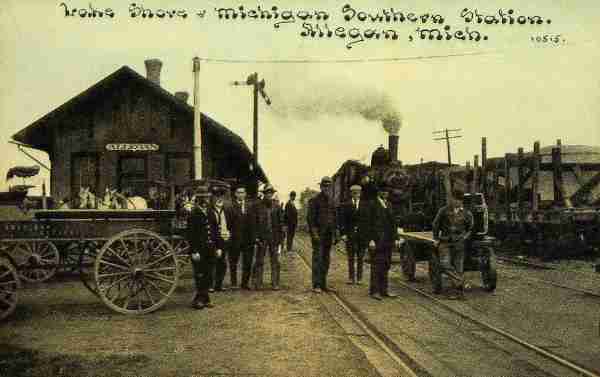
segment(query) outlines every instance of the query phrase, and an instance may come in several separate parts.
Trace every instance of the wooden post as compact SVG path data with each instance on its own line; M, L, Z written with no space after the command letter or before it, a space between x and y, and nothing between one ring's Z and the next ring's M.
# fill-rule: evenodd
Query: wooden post
M46 189L45 182L45 180L42 184L42 207L44 210L47 209Z
M532 196L531 200L532 204L532 210L535 214L539 208L538 191L539 181L540 159L540 143L541 142L537 141L534 143L534 147L532 159L532 170L533 168L532 177Z
M479 192L479 157L478 155L474 155L474 167L473 171L472 192L475 193Z
M466 178L467 178L465 182L466 186L466 191L471 192L472 192L472 186L473 178L471 166L470 161L466 161L465 165L466 167Z
M194 179L199 180L203 178L202 153L202 134L201 113L200 109L199 86L200 62L200 58L196 57L193 60L194 93L193 97L194 111L193 140L194 170Z
M486 137L482 137L481 158L481 162L482 170L481 179L483 184L482 189L483 193L487 200L488 192L488 186L487 182L488 172L487 167L488 169L487 162L487 139Z
M522 196L524 188L524 151L522 147L518 147L518 173L517 196L517 201L518 215L521 220L523 219L524 212Z
M552 158L553 176L554 204L560 206L561 206L563 202L562 183L562 172L561 149L558 147L552 147Z
M505 186L505 208L507 220L510 220L511 208L510 206L511 202L511 188L510 167L509 154L507 153L504 160L504 170L505 178L504 182Z

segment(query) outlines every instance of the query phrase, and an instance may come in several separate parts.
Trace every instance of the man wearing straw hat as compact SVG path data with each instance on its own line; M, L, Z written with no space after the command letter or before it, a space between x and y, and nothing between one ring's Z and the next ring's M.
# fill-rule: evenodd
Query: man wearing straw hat
M217 230L216 224L210 214L209 204L211 195L207 186L201 186L196 189L195 194L196 201L187 223L187 239L190 245L191 258L195 283L196 291L192 306L197 309L202 309L206 307L212 307L209 295L209 289L211 282L211 276L210 272L215 264L215 260L217 256L216 242Z
M327 283L327 278L330 262L330 252L336 236L337 222L336 210L330 195L330 191L332 183L332 179L326 176L321 179L320 186L321 192L317 195L309 200L308 206L307 221L313 249L312 264L312 284L313 292L318 293L329 290Z

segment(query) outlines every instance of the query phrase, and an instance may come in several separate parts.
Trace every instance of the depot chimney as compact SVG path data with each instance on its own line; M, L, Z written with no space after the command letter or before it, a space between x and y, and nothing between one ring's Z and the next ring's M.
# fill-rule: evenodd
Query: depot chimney
M160 86L160 76L162 65L162 61L158 59L147 59L149 60L145 60L146 72L146 78L156 84Z
M185 91L174 92L175 97L183 102L187 103L189 97L189 93Z

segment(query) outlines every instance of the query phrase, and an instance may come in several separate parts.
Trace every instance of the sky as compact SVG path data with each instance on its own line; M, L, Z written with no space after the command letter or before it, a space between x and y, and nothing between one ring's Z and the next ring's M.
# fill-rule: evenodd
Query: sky
M446 144L434 140L433 132L444 128L461 129L452 145L453 162L463 164L481 151L481 137L488 138L488 156L495 157L522 147L529 151L537 139L545 147L560 138L563 144L600 145L600 117L599 104L600 65L599 26L595 19L600 4L592 1L562 1L556 0L463 2L434 0L376 1L280 1L267 3L234 1L209 2L193 0L135 1L136 5L155 12L160 9L186 12L187 18L130 17L131 2L112 0L94 1L4 0L0 6L0 173L3 177L10 166L35 164L8 143L12 135L125 65L145 76L144 59L159 58L163 62L161 85L169 91L193 91L192 58L201 57L200 110L241 136L252 150L252 94L249 87L230 85L233 80L243 80L254 71L266 82L265 90L273 102L270 107L259 101L259 160L283 200L289 191L316 187L322 175L333 175L346 159L369 160L374 149L388 141L379 119L383 113L396 113L401 120L399 158L408 164L431 160L446 161ZM347 48L348 38L304 38L300 32L326 23L330 30L361 32L396 30L398 40L366 39ZM242 7L246 10L270 10L276 5L280 22L286 10L295 15L294 21L275 26L274 19L219 19L215 7ZM441 14L444 23L359 21L360 10L372 15L393 9L408 14ZM458 30L477 31L488 40L420 40L418 30L446 27L453 33ZM462 15L477 14L499 17L512 9L516 24L468 24ZM110 7L114 16L98 18L66 16L64 12L92 7L100 12ZM321 10L329 14L329 20L301 20L302 15ZM519 25L517 16L539 16L543 24ZM49 176L46 171L26 182L40 187L43 180L49 188ZM0 178L0 190L20 182L7 182ZM45 152L32 152L49 166ZM195 14L205 9L204 18ZM355 16L347 22L343 16Z

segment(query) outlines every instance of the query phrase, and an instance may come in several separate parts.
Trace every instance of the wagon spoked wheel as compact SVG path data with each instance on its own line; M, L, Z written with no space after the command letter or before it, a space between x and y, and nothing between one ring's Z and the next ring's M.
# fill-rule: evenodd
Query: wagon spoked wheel
M13 246L10 252L11 257L15 260L17 270L19 271L19 275L22 280L31 283L43 282L54 276L59 265L60 259L60 255L56 246L51 241L20 241Z
M172 247L165 239L153 232L141 229L133 229L119 233L107 241L99 252L94 265L94 276L99 296L106 305L115 311L126 314L142 314L154 311L164 305L177 286L178 280L178 266L177 257Z
M488 247L483 254L480 259L480 268L481 276L483 287L487 292L492 292L496 289L497 283L496 256L493 249Z
M0 320L4 319L14 312L18 301L18 294L17 292L20 286L18 273L11 261L6 258L0 256Z

